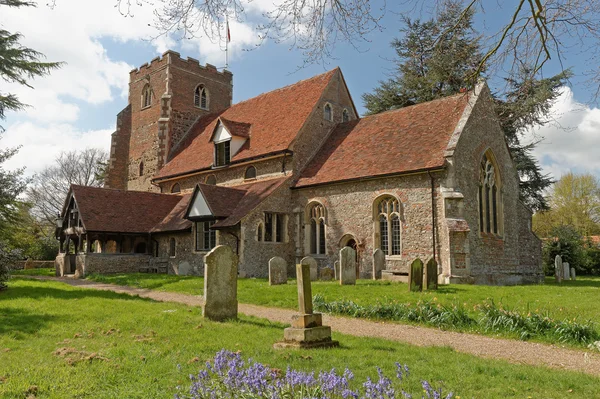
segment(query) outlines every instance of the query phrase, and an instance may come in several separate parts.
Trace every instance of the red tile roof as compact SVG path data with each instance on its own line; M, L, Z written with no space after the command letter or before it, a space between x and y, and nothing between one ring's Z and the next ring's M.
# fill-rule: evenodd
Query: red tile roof
M191 194L187 194L180 197L180 201L177 204L165 218L150 230L151 233L166 232L182 231L190 229L192 226L192 222L184 218L190 200L192 195Z
M202 184L198 184L197 188L202 194L213 216L217 218L225 218L231 215L232 212L246 193L246 191L237 187L232 188L213 185Z
M251 124L247 123L231 121L221 116L220 120L231 135L248 138L250 135Z
M174 150L174 155L154 178L158 179L212 167L213 161L213 145L211 138L219 118L224 119L226 125L239 134L249 134L249 139L231 160L233 162L282 151L288 149L308 117L321 97L322 93L338 69L328 72L283 88L275 90L236 104L219 114L208 115L198 120Z
M302 172L295 186L300 187L374 176L438 168L444 166L444 152L468 102L468 94L459 94L450 97L366 117L361 119L339 124L328 138L318 153Z
M147 192L128 191L72 185L71 189L77 203L84 227L88 231L134 233L148 233L155 226L162 222L165 218L182 199L179 195L160 194Z

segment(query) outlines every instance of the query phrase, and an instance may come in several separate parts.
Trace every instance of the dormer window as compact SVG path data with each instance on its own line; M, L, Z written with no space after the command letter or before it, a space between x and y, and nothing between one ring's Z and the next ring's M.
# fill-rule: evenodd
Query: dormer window
M329 121L333 121L333 112L331 104L327 103L324 107L324 112L323 116L325 120Z
M350 119L350 115L348 109L344 109L343 112L342 117L342 121L344 122L348 122Z
M208 105L209 101L208 92L204 85L198 85L195 90L194 99L194 105L202 109L208 110Z
M143 89L142 92L142 108L150 107L152 99L152 92L149 84L146 84Z
M215 155L214 166L218 167L228 165L230 162L230 147L231 141L227 140L219 143L215 143Z

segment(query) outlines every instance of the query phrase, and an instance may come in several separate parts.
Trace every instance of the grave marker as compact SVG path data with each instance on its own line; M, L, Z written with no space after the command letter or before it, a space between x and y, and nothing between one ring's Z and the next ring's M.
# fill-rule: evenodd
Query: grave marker
M571 268L570 270L571 278L572 281L576 281L576 272L575 268Z
M219 245L204 256L204 303L202 306L203 316L211 320L220 321L237 318L238 303L237 298L237 280L238 258L229 246L223 245Z
M381 279L381 273L385 268L385 255L381 249L376 249L373 253L373 280L376 280Z
M438 266L436 260L432 258L427 262L426 269L426 290L438 290Z
M356 252L353 248L349 247L344 247L339 251L340 257L340 270L339 274L340 278L340 285L352 285L356 284Z
M570 266L568 262L564 262L563 265L563 279L568 281L569 279L570 281Z
M287 262L283 258L275 256L269 260L269 285L279 285L287 283Z
M310 274L310 280L315 282L318 278L318 265L315 259L309 256L305 256L301 261L300 264L305 264L309 266Z
M423 262L418 258L412 262L410 267L409 274L409 288L411 292L422 291L423 287Z
M555 280L558 284L562 281L563 269L563 264L562 259L560 255L556 255L555 260Z

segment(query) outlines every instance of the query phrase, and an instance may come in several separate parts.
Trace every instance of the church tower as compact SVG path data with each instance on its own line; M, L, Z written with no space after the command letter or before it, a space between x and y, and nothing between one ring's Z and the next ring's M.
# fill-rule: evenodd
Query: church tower
M232 105L232 73L226 70L219 72L216 67L209 64L202 66L199 61L192 58L182 59L179 53L167 50L163 55L130 72L129 95L129 105L117 115L117 127L111 138L110 160L105 187L141 191L158 191L157 187L151 185L151 179L167 161L170 151L183 137L197 119L210 113L219 113Z

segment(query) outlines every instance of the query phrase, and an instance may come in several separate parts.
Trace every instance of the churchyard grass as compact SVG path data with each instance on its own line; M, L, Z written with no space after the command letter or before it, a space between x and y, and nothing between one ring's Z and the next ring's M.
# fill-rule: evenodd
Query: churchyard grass
M385 340L353 337L334 333L334 338L342 343L337 349L305 351L272 349L272 344L282 338L284 325L244 316L235 322L215 323L201 319L200 308L171 303L163 303L116 293L76 288L60 282L31 280L15 277L9 283L9 289L0 293L0 397L5 398L92 398L172 398L178 385L185 389L189 386L188 375L195 373L223 347L284 371L287 365L305 371L351 368L355 374L355 381L364 381L366 377L377 378L376 366L380 366L387 375L395 375L395 361L408 365L414 377L410 379L412 390L418 392L421 378L453 391L461 398L591 398L600 391L600 378L579 373L513 364L457 353L448 348L422 348Z
M11 275L16 275L43 276L55 276L55 272L56 273L54 268L37 268L35 269L22 270L18 270L10 271Z

